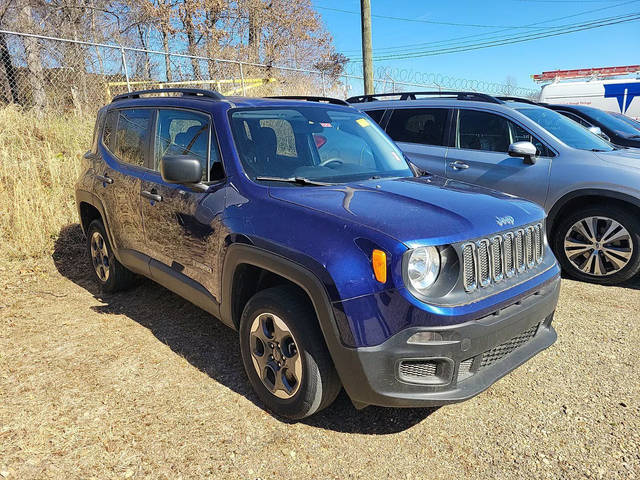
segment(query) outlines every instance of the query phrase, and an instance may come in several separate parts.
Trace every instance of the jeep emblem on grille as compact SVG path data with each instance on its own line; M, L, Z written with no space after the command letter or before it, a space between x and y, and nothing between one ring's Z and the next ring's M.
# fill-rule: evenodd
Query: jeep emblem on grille
M511 216L503 216L501 217L496 217L496 221L499 226L510 225L514 225L515 221L513 217Z

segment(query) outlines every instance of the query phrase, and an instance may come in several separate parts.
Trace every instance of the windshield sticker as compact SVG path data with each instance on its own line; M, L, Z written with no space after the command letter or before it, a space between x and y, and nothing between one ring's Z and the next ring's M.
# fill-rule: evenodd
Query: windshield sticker
M332 126L332 124L330 123L321 122L320 125L325 128L331 128Z
M367 127L370 126L370 122L367 119L363 118L358 118L360 119L356 119L356 121L359 125L363 127Z

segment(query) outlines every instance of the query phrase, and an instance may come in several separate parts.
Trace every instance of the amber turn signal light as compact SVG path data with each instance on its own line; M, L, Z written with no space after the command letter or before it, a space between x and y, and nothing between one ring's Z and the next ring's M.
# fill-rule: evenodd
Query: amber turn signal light
M375 277L378 282L382 283L386 283L387 277L387 266L386 253L383 251L374 248L372 255L372 264Z

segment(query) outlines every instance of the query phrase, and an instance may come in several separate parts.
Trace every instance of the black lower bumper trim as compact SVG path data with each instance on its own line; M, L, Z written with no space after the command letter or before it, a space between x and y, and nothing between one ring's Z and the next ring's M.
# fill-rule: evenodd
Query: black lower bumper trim
M444 327L413 328L400 332L378 346L354 349L344 348L340 359L333 359L351 365L352 369L347 381L343 378L344 387L354 403L360 406L371 404L381 406L404 407L427 407L459 402L470 398L485 390L499 379L544 349L553 344L557 337L551 323L558 298L560 282L558 278L521 301L489 316L457 325ZM407 344L409 337L420 331L438 332L443 337L441 341L424 344ZM418 363L425 362L426 367L421 369L407 368L400 372L400 364L408 362ZM426 373L433 376L424 380L402 374L405 372L416 375ZM483 364L482 357L486 352L487 359Z

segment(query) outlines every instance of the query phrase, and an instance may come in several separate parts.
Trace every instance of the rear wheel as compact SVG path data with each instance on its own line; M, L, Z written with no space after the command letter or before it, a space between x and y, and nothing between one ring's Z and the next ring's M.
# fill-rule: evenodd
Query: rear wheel
M127 269L115 258L106 233L104 226L100 220L93 220L90 224L87 230L87 248L96 279L101 287L102 291L110 293L128 288L132 285L135 279L135 275Z
M320 331L314 310L304 296L294 288L280 286L260 291L250 299L243 311L239 330L241 353L246 373L253 388L263 403L277 415L293 419L300 419L311 415L331 404L339 392L341 385Z
M576 279L602 284L611 285L630 279L640 271L640 221L627 211L619 207L596 206L569 215L561 221L556 230L554 241L554 249L565 272Z

